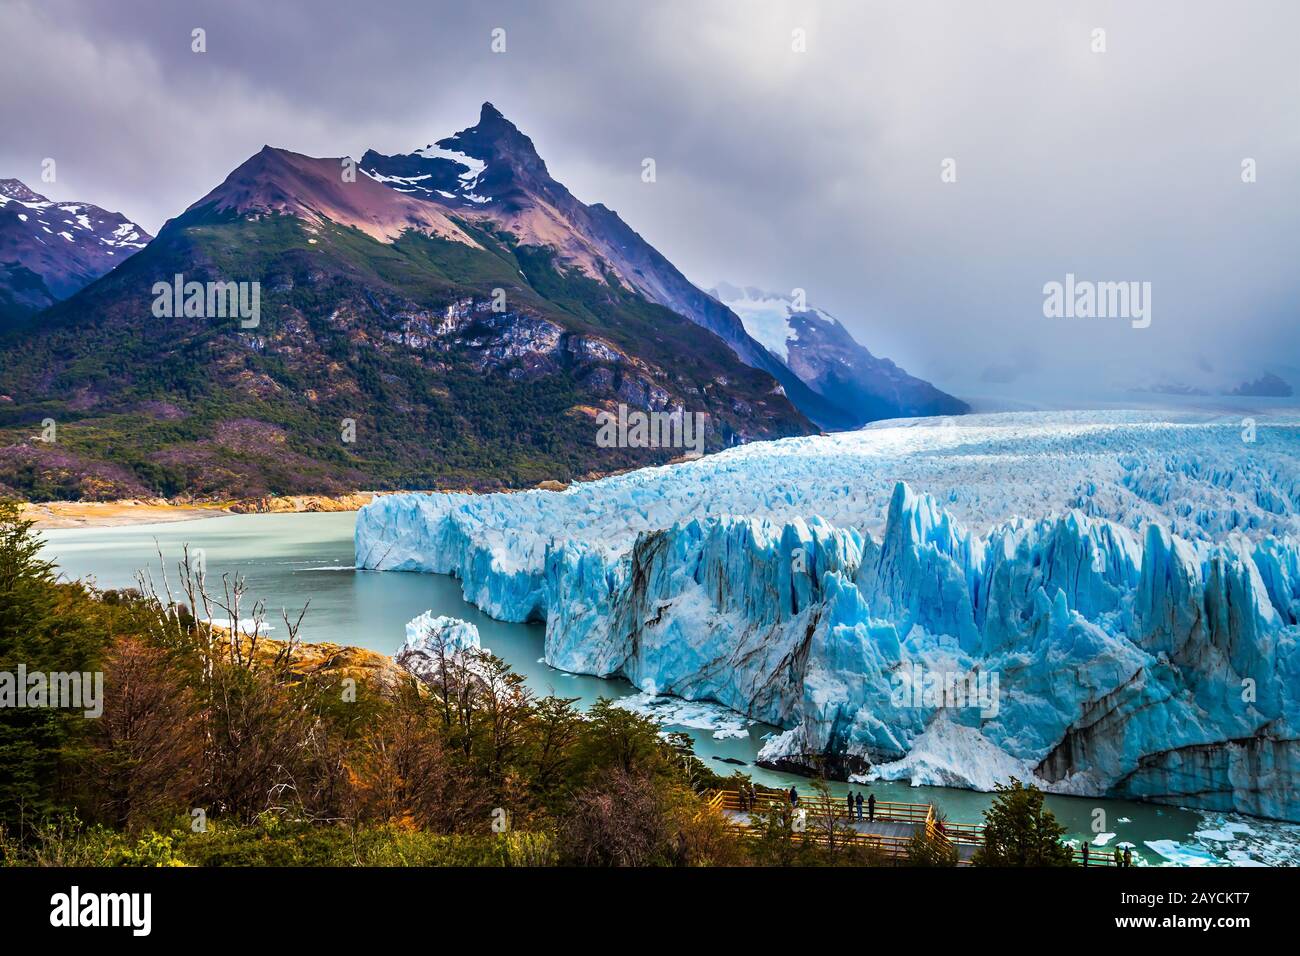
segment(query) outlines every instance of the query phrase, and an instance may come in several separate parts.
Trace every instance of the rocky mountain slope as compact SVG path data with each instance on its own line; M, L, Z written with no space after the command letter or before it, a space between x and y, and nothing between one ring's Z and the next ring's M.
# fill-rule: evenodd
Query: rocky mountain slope
M84 202L54 202L37 193L17 179L0 179L0 331L70 296L144 247L152 239L143 229L121 215Z
M662 462L688 451L682 447L599 447L595 416L616 407L707 415L705 449L814 430L767 372L745 365L722 338L610 277L563 246L540 243L536 232L509 233L474 211L475 200L438 205L360 172L349 179L344 158L317 159L267 147L244 163L216 188L166 225L155 240L108 275L41 314L38 334L10 338L0 349L0 489L38 498L192 494L231 497L409 487L510 487ZM178 275L187 283L257 283L260 312L255 324L203 308L159 311L154 287ZM486 174L477 187L511 195L508 184ZM43 441L49 420L57 425L55 442ZM524 221L542 215L512 204Z
M753 337L823 398L851 415L855 426L882 419L966 414L971 409L964 402L911 375L888 359L877 357L859 344L837 319L816 307L797 308L792 298L757 289L720 284L709 293L737 314Z
M562 268L571 269L596 282L614 284L670 309L720 336L742 361L777 378L792 401L810 419L825 428L851 427L852 417L823 398L750 336L739 318L723 304L690 282L673 264L604 204L583 204L552 177L531 140L489 103L483 104L478 124L407 154L388 156L370 150L363 155L360 166L377 181L435 204L490 229L507 233L518 243L552 249Z

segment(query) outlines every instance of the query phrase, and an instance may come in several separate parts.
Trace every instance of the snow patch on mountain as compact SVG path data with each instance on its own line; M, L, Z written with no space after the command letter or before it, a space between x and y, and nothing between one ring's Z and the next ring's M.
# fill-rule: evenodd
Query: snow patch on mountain
M84 202L55 202L35 192L16 179L0 179L0 325L29 316L73 294L143 248L152 239L144 230L121 215Z
M27 209L26 213L14 212L18 219L25 223L32 219L48 233L57 234L69 242L92 242L114 249L129 249L134 252L145 247L150 238L141 227L115 213L110 213L96 206L81 202L59 203L33 192L17 180L0 180L0 208Z
M888 359L875 356L855 339L833 315L802 302L803 293L797 289L788 297L750 287L741 288L721 282L709 294L740 317L746 330L813 392L840 409L854 426L882 419L964 414L970 410L964 402L913 376Z
M798 331L790 324L791 312L789 299L752 289L742 289L738 297L725 300L729 308L739 316L750 335L787 365L790 359L790 340L798 340Z
M444 159L464 168L465 172L458 174L461 194L466 198L477 203L489 203L492 197L479 195L475 192L479 182L488 167L486 162L473 156L431 143L422 149L415 151L416 155L426 159ZM451 196L452 194L441 191L443 195Z

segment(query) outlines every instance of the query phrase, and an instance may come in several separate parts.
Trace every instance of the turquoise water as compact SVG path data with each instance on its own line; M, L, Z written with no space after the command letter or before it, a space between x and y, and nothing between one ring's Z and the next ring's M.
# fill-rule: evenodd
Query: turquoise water
M501 623L463 601L458 582L447 576L384 572L359 572L352 569L354 513L233 515L164 524L45 531L46 554L68 578L90 579L102 588L134 586L137 572L147 569L160 580L159 550L173 581L184 544L204 552L209 583L219 581L223 573L246 577L250 596L266 600L268 624L278 624L281 610L308 607L301 634L304 640L356 645L391 654L401 646L406 622L426 610L461 618L477 625L483 645L508 661L538 693L574 697L589 705L599 697L622 698L638 693L628 682L565 673L541 664L544 626ZM1049 796L1048 803L1074 839L1094 840L1095 811L1102 811L1107 850L1124 841L1134 844L1137 857L1152 864L1275 863L1300 861L1300 826L1123 801ZM809 790L808 780L752 766L763 737L776 729L762 724L749 725L746 737L716 739L710 729L669 726L692 734L698 754L724 776L736 767L724 760L737 760L759 783ZM881 800L936 804L954 822L979 822L990 795L944 788L912 787L902 783L875 783L868 788ZM848 787L833 783L832 790L841 796Z

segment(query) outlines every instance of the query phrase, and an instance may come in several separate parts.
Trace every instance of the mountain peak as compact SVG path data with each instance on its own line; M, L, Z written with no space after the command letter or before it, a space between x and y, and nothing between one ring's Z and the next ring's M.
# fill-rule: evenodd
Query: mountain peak
M285 213L318 225L323 220L354 227L380 241L393 241L408 228L472 245L472 240L435 208L412 199L363 175L349 181L342 176L344 157L318 158L267 145L233 170L224 182L188 208L184 217L202 216L209 211L256 215Z
M905 372L889 359L875 356L855 339L835 317L807 303L796 303L792 297L751 286L741 287L720 281L709 293L739 316L747 331L818 394L848 415L854 428L873 420L921 416L963 414L970 409L964 402Z
M524 202L527 194L550 194L561 188L551 178L531 139L523 133L490 102L483 102L477 124L406 154L388 156L369 149L363 156L360 166L371 178L396 190L464 210L470 210L490 204L514 208Z
M532 140L507 118L490 102L483 103L477 124L438 142L439 146L461 152L489 163L495 160L529 172L545 174L545 165L538 154Z
M33 191L18 179L11 178L9 179L0 179L0 196L10 199L25 202L49 202L47 198Z
M0 179L0 328L23 319L69 296L107 272L145 246L152 237L122 215L83 201L53 201L33 190L17 178Z
M494 140L522 141L532 148L531 140L520 131L518 127L490 102L483 102L477 124L454 135L459 136L474 134Z

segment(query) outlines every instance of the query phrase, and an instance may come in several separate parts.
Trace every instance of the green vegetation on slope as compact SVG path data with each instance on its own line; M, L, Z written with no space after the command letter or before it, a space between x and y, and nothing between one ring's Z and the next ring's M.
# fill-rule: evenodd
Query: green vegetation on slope
M641 401L651 387L710 417L709 448L723 447L738 437L769 437L809 430L765 374L742 365L718 337L620 287L558 269L550 252L464 224L484 249L412 233L389 245L346 227L313 228L292 217L237 218L192 213L169 225L157 240L113 272L6 338L0 349L0 489L32 498L106 498L137 494L228 496L346 491L358 488L515 487L662 462L681 450L597 448L592 417L597 408ZM152 287L180 273L188 281L259 281L262 313L257 328L241 329L238 318L154 318ZM485 308L499 288L509 311L499 315ZM439 327L450 306L461 311L455 331ZM583 346L592 337L608 343L623 356ZM56 441L40 441L46 420L56 423ZM350 421L356 440L344 439Z

